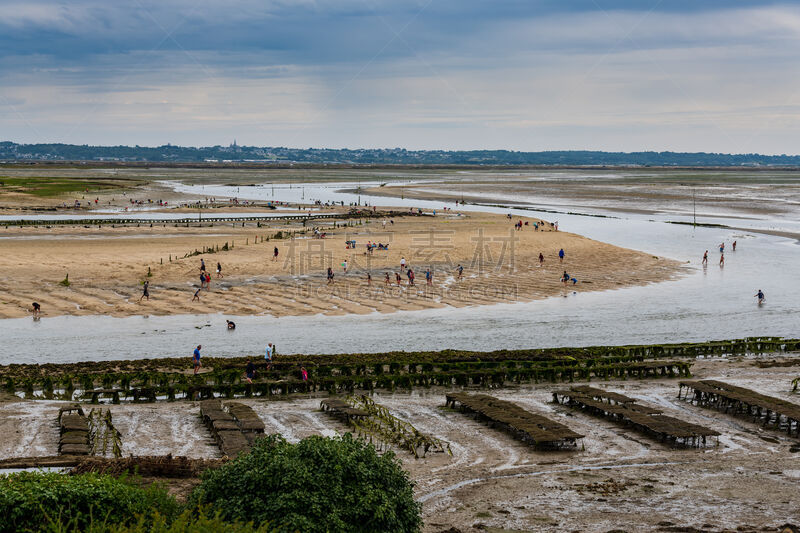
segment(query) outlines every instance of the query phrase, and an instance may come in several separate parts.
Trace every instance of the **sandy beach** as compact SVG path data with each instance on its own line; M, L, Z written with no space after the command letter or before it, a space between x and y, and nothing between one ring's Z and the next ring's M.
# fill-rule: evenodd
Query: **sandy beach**
M499 215L470 213L461 216L451 211L433 216L405 216L388 219L384 230L383 217L351 220L352 227L340 227L345 221L319 220L320 231L327 234L325 239L315 238L311 228L304 228L300 222L236 225L230 223L199 227L150 226L130 227L0 227L0 242L5 250L0 259L0 319L29 315L32 301L41 303L43 316L104 314L116 316L222 312L232 315L270 314L274 316L387 312L450 306L456 307L538 299L578 291L597 291L664 281L680 275L682 267L675 261L594 241L534 218L510 219ZM212 277L210 288L201 290L198 301L191 301L200 281L201 258ZM417 276L413 288L400 265L402 257ZM365 251L367 241L389 244L388 250ZM230 250L185 257L197 250L223 248L227 242ZM145 280L150 281L150 300L139 301ZM559 281L565 269L578 282L565 285ZM296 232L294 239L274 239L278 232ZM334 284L326 283L326 268L334 270ZM426 285L425 271L431 268L433 281ZM457 265L464 266L463 279L457 280ZM217 263L221 263L223 278L216 277ZM348 250L345 243L355 239L356 247ZM559 261L558 251L565 249L564 263ZM524 221L521 231L513 228L518 220ZM60 284L69 273L69 287ZM273 248L278 247L278 260L273 260ZM401 284L396 283L395 274L401 272ZM348 261L346 274L341 263ZM384 282L388 271L391 284Z

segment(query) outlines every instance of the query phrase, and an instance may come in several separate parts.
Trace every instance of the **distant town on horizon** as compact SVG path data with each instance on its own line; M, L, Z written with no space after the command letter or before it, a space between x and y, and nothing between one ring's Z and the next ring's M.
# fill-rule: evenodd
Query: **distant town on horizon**
M289 164L293 163L359 165L465 165L506 166L525 165L570 166L749 167L800 167L800 155L731 154L698 152L688 153L666 151L616 152L577 150L526 152L505 150L408 150L401 148L365 149L297 148L241 146L234 142L228 146L186 147L169 144L156 147L128 146L100 146L61 144L20 144L9 141L0 142L0 161L9 162L57 161L128 162L216 163Z

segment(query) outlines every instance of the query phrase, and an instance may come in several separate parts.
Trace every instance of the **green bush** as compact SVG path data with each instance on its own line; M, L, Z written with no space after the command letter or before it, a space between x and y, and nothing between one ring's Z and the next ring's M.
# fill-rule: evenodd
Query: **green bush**
M218 469L205 471L202 482L191 495L190 503L194 505L209 505L228 521L253 522L257 525L269 521L280 531L289 532L416 532L421 528L420 507L413 499L412 484L392 452L379 456L373 447L347 434L342 437L328 438L312 436L293 445L277 434L256 441L250 453L242 455Z
M209 515L201 508L198 512L185 511L171 521L157 512L140 515L134 523L124 526L94 520L84 528L80 529L81 533L271 533L275 531L266 524L256 527L251 523L243 524L239 522L226 522L219 514ZM77 530L69 524L51 524L43 529L43 533L72 533Z
M179 504L160 487L154 486L143 488L134 485L124 478L118 479L107 475L87 474L72 476L56 473L32 472L22 472L0 477L0 533L26 531L82 531L91 523L120 524L133 523L138 519L137 515L151 515L157 512L169 522L180 512Z

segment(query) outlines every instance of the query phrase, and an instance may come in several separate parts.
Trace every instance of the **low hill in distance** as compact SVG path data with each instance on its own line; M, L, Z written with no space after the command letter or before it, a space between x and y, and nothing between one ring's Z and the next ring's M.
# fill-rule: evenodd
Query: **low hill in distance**
M446 165L501 166L523 165L538 166L681 167L800 167L800 155L723 154L719 153L566 151L525 152L502 150L476 150L466 151L386 149L343 149L240 146L235 143L229 146L185 147L170 144L157 147L127 146L99 146L60 144L22 144L6 141L0 143L0 161L12 162L59 161L84 161L114 163L180 163L221 164L230 163L253 164L390 165Z

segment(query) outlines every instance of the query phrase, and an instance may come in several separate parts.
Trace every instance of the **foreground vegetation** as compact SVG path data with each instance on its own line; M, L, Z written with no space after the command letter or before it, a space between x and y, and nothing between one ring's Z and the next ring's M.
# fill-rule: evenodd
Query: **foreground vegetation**
M158 515L169 521L175 520L180 511L180 505L161 488L155 486L141 488L134 485L126 478L119 479L90 473L78 476L70 476L57 473L22 472L0 479L0 532L52 530L58 525L68 526L70 530L82 531L92 524L116 524L125 525L141 520L143 526L150 522L147 517Z
M313 436L291 445L278 434L257 440L250 451L216 469L207 470L185 505L181 505L160 486L140 487L133 478L94 474L65 475L56 473L26 472L0 477L0 533L23 531L38 532L85 531L95 533L118 531L133 533L149 531L176 533L201 531L214 532L368 532L375 531L416 532L421 528L420 508L413 498L413 486L392 452L379 455L371 445L347 435L331 438Z

